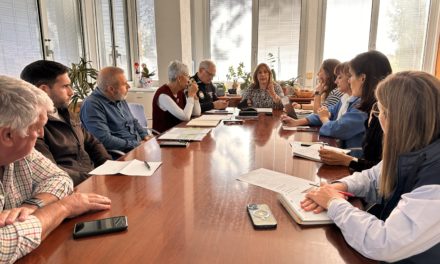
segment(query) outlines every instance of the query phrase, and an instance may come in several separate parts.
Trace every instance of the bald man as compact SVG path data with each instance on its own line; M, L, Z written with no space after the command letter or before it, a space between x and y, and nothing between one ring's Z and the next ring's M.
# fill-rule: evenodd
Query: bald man
M80 116L82 123L86 129L101 141L107 150L118 150L126 152L131 150L140 144L143 140L147 140L151 137L146 129L141 126L136 118L132 114L125 99L130 87L128 83L123 70L117 67L105 67L98 73L97 84L98 87L84 100L80 112Z

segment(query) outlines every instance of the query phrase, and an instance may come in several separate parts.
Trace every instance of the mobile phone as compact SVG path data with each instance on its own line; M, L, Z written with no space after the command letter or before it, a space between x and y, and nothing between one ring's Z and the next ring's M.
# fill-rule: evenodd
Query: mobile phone
M274 229L277 227L277 223L268 205L266 204L248 204L247 206L247 210L252 222L254 229Z
M95 221L82 222L75 224L73 234L74 239L91 236L103 234L123 231L128 228L128 222L126 216L117 216L103 219L93 220Z
M159 141L159 146L162 147L187 147L189 144L189 142L183 141L161 141L160 143Z

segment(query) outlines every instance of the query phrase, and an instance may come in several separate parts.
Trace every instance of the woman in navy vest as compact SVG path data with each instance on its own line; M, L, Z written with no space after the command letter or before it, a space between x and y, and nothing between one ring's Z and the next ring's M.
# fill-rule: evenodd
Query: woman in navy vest
M356 173L331 184L322 186L308 193L301 205L305 210L319 212L327 208L329 216L341 230L347 242L364 256L381 261L405 263L438 263L440 258L440 122L440 81L430 74L422 72L401 72L388 77L378 85L376 92L378 111L372 114L378 116L384 134L382 162L368 170ZM351 205L340 191L350 192L372 203L379 203L382 207L375 215L359 210Z

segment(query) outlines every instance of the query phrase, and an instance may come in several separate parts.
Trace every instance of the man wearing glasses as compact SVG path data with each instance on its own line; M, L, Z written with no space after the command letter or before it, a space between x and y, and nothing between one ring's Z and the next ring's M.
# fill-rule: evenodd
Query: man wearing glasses
M210 60L202 60L199 65L198 72L192 77L196 82L199 88L197 95L199 99L202 113L203 112L213 109L224 109L228 106L228 102L223 100L219 100L216 94L215 86L211 83L216 73L216 67L214 63Z

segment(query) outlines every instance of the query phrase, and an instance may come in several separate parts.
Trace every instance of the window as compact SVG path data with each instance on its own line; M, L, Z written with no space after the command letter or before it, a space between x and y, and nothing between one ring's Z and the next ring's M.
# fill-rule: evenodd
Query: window
M126 1L120 0L99 0L96 7L97 28L99 44L98 50L101 67L110 66L116 66L123 69L128 79L131 77L131 68L128 37L127 16L127 10Z
M0 5L0 72L7 75L19 77L21 70L28 64L33 61L43 58L43 54L40 35L39 25L38 10L36 1L30 0L4 0Z
M83 44L79 10L77 0L66 0L62 1L56 0L46 0L46 5L48 35L44 44L48 45L48 50L50 54L45 55L53 60L69 66L73 62L78 63L80 57L83 57Z
M237 67L240 62L243 62L245 66L245 71L251 71L252 14L252 0L211 0L209 5L210 15L210 45L211 57L217 65L217 73L215 79L220 80L225 80L227 75L229 66Z
M430 0L390 0L388 1L380 1L377 41L376 45L376 49L384 53L390 61L394 72L405 70L422 69L424 50L428 20L428 16Z
M301 0L273 1L260 1L259 2L258 31L258 63L263 62L267 63L275 72L278 80L287 80L298 75L299 40L300 32L301 4ZM272 63L268 61L269 53L273 55L274 61Z
M333 58L342 61L346 61L350 60L355 56L360 53L368 51L369 37L371 16L372 2L371 0L327 0L326 12L323 59Z
M158 79L157 62L156 34L155 25L154 0L138 0L137 5L138 28L139 48L139 57L140 63L145 63L150 71L155 71L154 79Z

